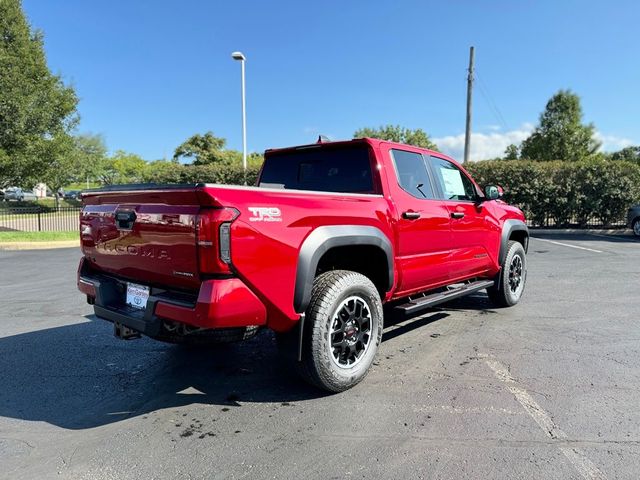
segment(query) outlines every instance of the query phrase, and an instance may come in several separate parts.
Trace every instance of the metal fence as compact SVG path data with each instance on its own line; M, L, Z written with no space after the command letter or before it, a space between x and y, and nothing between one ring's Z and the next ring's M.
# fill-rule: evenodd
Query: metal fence
M532 228L555 228L559 229L564 228L581 229L623 229L627 227L626 223L626 219L620 218L615 218L603 223L602 219L592 216L585 218L581 218L576 215L572 215L567 218L561 219L556 219L553 215L547 214L542 217L536 217L525 212L528 226Z
M39 206L30 206L28 207L18 207L0 208L0 231L74 231L79 229L79 215L82 207L68 207L50 208ZM553 216L547 215L543 218L535 218L527 214L527 224L533 228L591 228L595 229L608 228L626 228L626 220L618 219L605 224L600 219L594 218L580 219L574 216L561 222L557 221Z
M16 207L0 208L0 231L26 231L30 232L41 231L73 231L79 229L79 216L81 209L80 207L66 207L50 208L39 206L30 206L28 207Z

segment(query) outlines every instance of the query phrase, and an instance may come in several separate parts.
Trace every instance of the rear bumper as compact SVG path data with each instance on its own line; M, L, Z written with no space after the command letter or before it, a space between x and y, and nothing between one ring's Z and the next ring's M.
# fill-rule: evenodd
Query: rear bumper
M156 336L161 332L163 321L168 320L207 329L253 326L266 324L266 307L239 278L217 279L207 280L202 283L197 298L178 298L165 289L151 287L150 295L145 310L139 310L125 304L126 281L106 275L92 273L86 268L82 259L78 274L78 289L85 294L94 305L94 311L97 316L113 322L119 323L149 336Z

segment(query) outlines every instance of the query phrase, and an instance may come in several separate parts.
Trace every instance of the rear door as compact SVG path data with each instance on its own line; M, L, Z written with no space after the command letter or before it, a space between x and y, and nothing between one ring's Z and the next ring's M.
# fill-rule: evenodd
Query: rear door
M479 200L479 194L474 182L459 167L449 160L436 156L430 156L430 163L436 183L438 194L445 206L451 219L451 256L449 264L451 281L459 280L481 274L491 268L492 264L488 247L495 235L497 223Z
M438 197L435 184L427 166L428 159L424 157L421 151L408 146L401 148L387 146L385 151L395 169L395 174L388 175L390 192L397 211L396 255L400 275L397 296L401 296L448 283L449 273L448 261L451 239L449 211Z

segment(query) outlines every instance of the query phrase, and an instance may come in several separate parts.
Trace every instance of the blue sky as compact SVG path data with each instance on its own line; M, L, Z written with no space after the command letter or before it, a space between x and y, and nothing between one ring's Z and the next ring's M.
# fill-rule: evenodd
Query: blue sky
M44 31L49 66L75 87L80 97L81 132L103 133L110 150L122 149L153 159L171 156L175 147L192 134L209 130L228 139L228 147L241 149L240 66L230 58L231 51L242 50L247 58L248 150L314 142L319 132L335 139L350 138L357 128L391 123L425 130L445 152L460 157L464 127L466 76L469 45L476 46L477 79L474 101L472 159L500 154L506 145L526 137L551 94L566 87L581 95L585 121L594 123L608 151L640 142L640 94L640 63L638 59L640 3L636 1L477 1L467 0L437 1L218 1L112 0L105 2L78 0L22 0L31 25Z

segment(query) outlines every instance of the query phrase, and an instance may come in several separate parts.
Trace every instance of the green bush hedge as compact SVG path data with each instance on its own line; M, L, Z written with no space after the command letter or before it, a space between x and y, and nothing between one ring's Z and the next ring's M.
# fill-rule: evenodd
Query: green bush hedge
M480 185L495 184L501 185L505 190L505 201L518 206L524 211L529 221L538 226L567 226L572 225L585 226L589 223L597 223L607 225L623 222L627 211L631 205L640 201L640 167L631 163L622 161L542 162L518 160L508 161L495 160L472 163L468 165L468 170Z
M145 172L143 175L143 182L164 183L211 183L237 185L244 185L244 174L242 166L220 165L201 165L199 166L175 164L172 168ZM260 167L250 167L247 170L247 185L253 185L256 183Z

